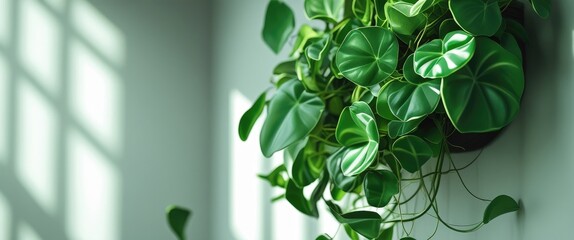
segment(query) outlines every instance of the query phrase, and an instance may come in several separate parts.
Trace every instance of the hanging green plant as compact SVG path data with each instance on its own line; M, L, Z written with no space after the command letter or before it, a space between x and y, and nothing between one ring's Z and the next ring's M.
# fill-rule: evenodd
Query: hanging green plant
M273 69L275 93L264 92L240 120L239 134L242 140L247 139L256 120L267 110L266 118L260 134L260 144L263 155L269 157L283 149L284 162L271 172L259 176L273 186L285 189L284 199L304 214L318 218L322 201L352 240L361 237L369 239L416 239L400 225L412 222L429 213L452 230L463 232L474 231L501 215L519 210L518 203L511 196L502 195L490 200L479 223L472 226L448 224L436 207L442 175L461 170L448 163L454 144L448 139L453 133L471 136L497 131L509 125L519 112L524 83L523 56L526 33L520 18L509 18L506 11L523 7L517 0L305 0L302 7L308 19L325 22L324 29L303 25L295 34L289 59ZM274 52L279 53L294 29L292 10L283 1L272 0L268 4L263 30L263 40ZM531 8L544 19L549 16L550 0L530 0ZM420 197L426 198L424 211L410 213L406 207ZM336 233L318 234L317 239L332 239ZM419 186L414 193L405 189L414 184Z

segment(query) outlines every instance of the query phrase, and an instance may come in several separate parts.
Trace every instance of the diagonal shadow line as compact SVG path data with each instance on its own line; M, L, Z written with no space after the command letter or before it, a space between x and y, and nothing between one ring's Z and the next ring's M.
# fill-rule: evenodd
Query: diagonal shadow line
M67 240L69 239L65 231L62 219L50 216L34 199L25 189L26 189L12 172L5 167L0 167L0 190L5 196L9 203L14 215L22 218L36 230L40 236L45 239L52 239Z

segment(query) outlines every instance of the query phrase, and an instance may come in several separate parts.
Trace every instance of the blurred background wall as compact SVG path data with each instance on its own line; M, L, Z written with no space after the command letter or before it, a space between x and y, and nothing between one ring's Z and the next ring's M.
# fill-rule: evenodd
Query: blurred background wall
M312 239L320 233L335 234L338 226L324 210L320 221L304 217L283 200L271 205L269 199L280 194L255 176L259 173L266 173L280 163L280 159L264 159L258 149L257 127L247 142L241 142L236 133L238 120L259 93L267 88L272 68L287 56L287 49L276 57L259 38L267 0L0 0L0 240L103 239L175 239L165 223L164 208L173 203L191 208L194 212L188 232L191 239L242 240L293 239ZM570 186L574 179L573 138L574 100L572 96L574 19L569 12L574 6L571 0L555 0L551 19L541 20L527 11L526 22L530 39L526 64L527 86L520 115L496 142L485 150L476 164L464 171L463 177L470 188L480 196L491 198L502 193L521 200L522 211L501 217L474 234L458 234L440 227L435 239L499 239L536 240L544 238L568 238L574 210L569 203L574 201L574 191ZM439 198L447 202L441 209L447 219L457 223L472 223L480 221L485 204L469 197L455 175L444 179ZM435 220L430 217L419 222L414 237L427 238L434 229ZM298 24L306 22L302 10L303 0L287 0L295 12ZM462 165L476 156L475 152L453 156Z

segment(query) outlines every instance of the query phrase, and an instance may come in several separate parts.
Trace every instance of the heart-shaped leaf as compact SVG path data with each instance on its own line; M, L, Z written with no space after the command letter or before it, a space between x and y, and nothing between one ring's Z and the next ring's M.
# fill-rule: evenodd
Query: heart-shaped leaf
M331 155L327 161L327 168L332 182L340 189L345 192L351 192L361 184L363 180L364 175L362 174L354 176L345 176L341 169L341 163L343 159L346 155L346 151L350 150L346 148L343 148Z
M433 151L425 141L419 137L414 135L408 135L397 139L392 146L392 152L401 164L402 168L406 170L411 173L418 171L433 155Z
M369 106L365 102L359 101L344 109L340 117L336 130L336 140L348 149L343 153L341 167L343 174L347 176L353 176L361 173L375 161L378 148L379 135L377 126L372 112Z
M498 4L498 0L451 0L449 3L449 7L456 22L466 31L476 36L491 36L495 34L501 25L502 17L500 9Z
M530 0L531 5L534 10L539 16L543 18L547 18L550 14L551 4L551 0Z
M269 105L267 118L262 128L260 136L260 145L264 156L269 157L274 153L307 136L319 121L325 105L319 97L306 91L303 86L299 81L292 81L282 85L271 100Z
M395 120L397 119L390 109L388 102L388 97L390 93L397 91L397 89L402 85L397 82L399 81L391 81L382 86L380 90L377 99L376 105L376 109L378 114L385 119L390 120Z
M403 68L403 74L405 79L409 82L413 84L418 84L423 83L429 80L422 77L415 72L414 67L414 54L410 54L407 58L404 63Z
M411 35L418 29L425 24L426 20L425 15L412 15L410 14L413 4L406 2L400 1L398 2L387 2L385 5L385 16L388 21L391 28L393 32L404 35Z
M302 213L306 214L306 215L314 217L318 217L319 215L316 205L312 202L306 199L303 192L303 188L298 187L291 179L287 184L285 196L289 203L298 210Z
M355 211L343 214L342 213L340 207L330 201L326 201L327 205L328 205L331 212L338 222L349 225L353 230L365 237L371 239L375 238L379 236L380 228L382 223L382 219L378 213L367 211Z
M450 75L461 68L471 60L475 50L475 38L462 31L455 31L446 35L445 40L436 39L421 46L414 52L414 68L416 73L425 78L442 78Z
M379 83L387 78L396 68L398 60L398 42L392 33L384 28L380 27L365 27L352 30L348 33L339 50L336 56L337 67L345 77L360 86L368 87Z
M454 74L442 80L441 91L444 107L451 121L457 130L463 133L476 132L488 132L497 130L509 124L518 113L520 100L524 87L524 77L521 63L519 59L492 40L480 37L477 41L477 47L474 58L463 68Z
M326 160L324 156L317 153L322 150L317 148L321 146L317 142L313 140L309 140L307 144L298 154L293 164L292 169L292 179L299 187L303 187L308 185L315 181L320 175L323 170Z
M248 137L256 121L260 116L264 109L265 105L266 96L266 92L263 92L257 99L254 103L243 115L240 120L239 125L239 130L238 128L240 139L243 141L247 140Z
M264 175L260 174L257 176L265 180L270 183L273 187L277 186L283 188L287 187L286 186L287 182L285 179L283 174L286 174L286 169L285 165L280 165L267 175Z
M305 13L309 19L319 19L327 21L334 23L339 22L341 17L344 4L344 0L305 0L304 5Z
M270 1L267 7L262 35L265 42L275 53L279 53L282 48L285 44L289 36L294 29L295 23L295 19L294 15L292 11L285 3L278 1Z
M383 170L376 171L369 171L366 175L363 183L366 198L369 205L375 207L385 207L389 203L393 196L399 192L399 185L398 181L396 177L391 171Z
M495 218L501 215L519 210L519 204L512 198L506 195L500 195L491 201L485 210L483 219L483 223L486 224Z
M393 120L388 123L388 133L389 137L393 139L410 133L417 129L418 125L426 118L422 117L409 121L405 122L397 120Z
M391 111L399 120L406 122L423 117L433 112L436 108L440 99L440 79L433 79L435 80L425 82L417 85L406 82L396 82L397 88L393 91L389 92L388 99L388 104Z
M192 214L190 210L177 206L171 205L166 208L166 213L169 225L173 232L175 233L179 240L185 240L185 226L188 220L188 219L191 215Z
M431 7L435 4L435 0L419 0L415 2L410 9L409 14L409 16L415 16L419 14L420 13L425 11Z

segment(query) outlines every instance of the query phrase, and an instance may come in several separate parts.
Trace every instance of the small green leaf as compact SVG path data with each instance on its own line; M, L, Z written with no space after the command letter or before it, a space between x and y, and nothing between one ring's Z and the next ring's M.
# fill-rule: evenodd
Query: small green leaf
M477 50L472 60L463 68L454 74L442 80L441 91L444 107L451 121L457 130L463 133L476 132L488 132L497 130L509 124L516 116L520 107L520 101L524 87L524 78L522 64L518 58L493 41L487 38L477 38Z
M391 111L399 120L406 122L423 117L433 112L438 105L440 98L440 79L436 79L416 85L406 82L396 82L397 87L395 91L389 92L388 99L388 104Z
M316 149L318 142L309 140L307 144L298 154L293 164L292 169L292 179L299 187L303 187L308 185L315 181L320 175L323 170L325 163L325 157L317 154L320 149Z
M397 91L397 89L402 85L397 81L391 81L383 85L380 90L378 95L376 104L376 108L378 115L379 115L385 119L390 120L396 120L397 118L392 112L390 109L388 102L388 97L390 93Z
M351 81L360 86L368 87L379 83L386 79L396 68L398 61L398 42L392 33L387 29L380 27L364 27L350 31L340 47L336 57L337 66L343 75Z
M540 17L544 18L548 18L548 17L550 14L551 4L551 0L530 0L531 5L534 10Z
M319 215L316 206L306 199L303 193L303 188L298 187L294 182L290 180L287 184L285 197L291 205L301 212L309 216L316 217Z
M400 138L396 140L392 146L392 152L401 164L402 168L406 170L411 173L418 171L433 155L433 151L425 141L419 137L414 135L408 135Z
M243 141L247 140L248 137L256 121L260 116L264 109L265 105L266 96L266 92L263 92L257 99L254 103L243 115L240 120L239 125L239 130L238 128L240 139Z
M339 206L330 201L326 201L329 208L334 217L342 224L346 224L355 231L365 237L371 239L375 238L379 236L380 228L382 223L382 219L379 214L375 212L365 211L356 211L350 212L343 214Z
M285 44L289 36L294 29L295 23L295 19L294 15L292 11L285 3L278 1L270 1L267 7L262 35L265 42L275 53L279 53L282 48Z
M388 127L388 133L389 137L393 139L410 133L416 130L419 125L419 124L426 118L422 117L420 118L405 122L398 120L393 120L389 122Z
M325 234L323 234L319 236L314 240L332 240L332 239L329 235Z
M501 215L519 210L519 205L514 199L509 196L505 195L500 195L490 202L486 209L484 213L483 222L485 224L489 223L492 220Z
M327 166L331 180L338 188L345 192L351 192L359 186L363 181L364 174L362 174L355 176L345 176L341 169L341 163L343 159L346 155L346 153L350 149L343 148L331 155L327 161Z
M328 34L324 34L321 38L314 42L306 48L305 47L305 51L308 61L322 61L325 56L327 55L328 51L329 43L331 42L330 35Z
M273 73L275 75L281 75L292 76L296 77L297 74L295 68L295 60L293 60L289 61L283 62L279 64L274 68Z
M424 25L426 21L425 15L410 15L413 4L406 2L400 1L398 2L387 2L385 5L385 16L388 21L391 28L393 32L404 35L411 35L418 29Z
M369 205L375 207L385 207L389 203L393 196L399 192L399 185L398 181L396 177L391 171L383 170L379 170L377 171L369 171L366 175L364 181L364 186L365 196Z
M344 4L344 0L305 0L304 5L305 13L309 19L319 19L327 21L334 23L339 22L341 17Z
M352 11L355 17L361 21L364 25L370 25L373 14L373 4L372 0L353 0Z
M342 200L342 199L345 195L346 194L345 191L344 191L338 187L332 182L331 181L330 187L330 191L332 199L338 201Z
M462 31L455 31L448 34L447 35L444 40L436 39L423 45L416 50L414 54L414 68L416 73L425 78L443 78L450 75L466 65L471 59L475 50L475 38Z
M476 36L491 36L495 34L499 28L502 21L502 16L497 0L451 0L449 3L449 7L455 20L458 24L461 27L466 31Z
M283 188L287 187L286 186L286 181L283 175L286 171L285 165L280 165L267 175L264 175L260 174L257 176L269 182L273 187L277 186Z
M302 53L309 40L320 36L312 27L306 24L304 24L300 27L294 46L293 44L293 49L291 53L290 54L291 56L298 57L300 53Z
M260 136L260 145L264 156L269 157L274 153L307 136L319 121L325 106L319 97L304 90L303 85L298 81L292 81L282 85L271 100L269 104L267 119L264 123Z
M168 222L173 232L175 233L179 240L185 240L185 226L188 220L188 219L191 215L192 214L190 210L177 206L171 205L166 208L166 213Z
M415 2L410 9L409 15L411 16L415 16L419 14L420 13L425 11L431 7L435 4L435 0L419 0Z

